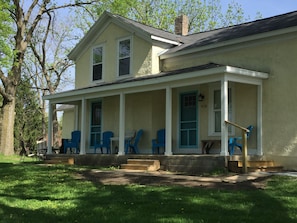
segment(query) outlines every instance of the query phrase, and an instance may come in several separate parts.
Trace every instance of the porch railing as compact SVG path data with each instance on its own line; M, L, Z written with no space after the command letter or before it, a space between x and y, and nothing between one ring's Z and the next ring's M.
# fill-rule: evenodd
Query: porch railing
M237 124L229 121L227 120L225 120L225 123L233 126L240 129L242 133L242 153L243 169L243 173L247 173L247 134L249 131L250 130Z

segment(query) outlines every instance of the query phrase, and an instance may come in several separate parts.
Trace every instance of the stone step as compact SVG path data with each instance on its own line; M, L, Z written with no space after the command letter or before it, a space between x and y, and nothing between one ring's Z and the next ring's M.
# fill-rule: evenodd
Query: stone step
M60 157L50 157L44 160L44 163L47 164L66 164L73 165L74 163L74 158L72 157L64 157L58 156Z
M281 172L283 171L283 167L281 166L271 166L267 167L261 166L263 167L248 167L248 171L251 172Z
M128 159L127 162L127 164L121 164L121 169L136 170L154 171L159 170L160 168L160 161L158 160L140 159Z
M132 170L142 170L149 171L149 167L150 167L149 165L133 164L121 164L121 169Z
M247 161L247 167L274 167L275 165L274 161L269 161L259 160L257 161ZM238 161L238 167L243 167L243 163L242 161Z
M248 172L260 172L258 171L267 172L279 172L283 170L283 167L281 166L275 165L274 161L269 161L260 160L256 161L247 161L247 168ZM243 162L241 161L228 161L228 170L232 172L238 172L236 173L242 172L243 164Z

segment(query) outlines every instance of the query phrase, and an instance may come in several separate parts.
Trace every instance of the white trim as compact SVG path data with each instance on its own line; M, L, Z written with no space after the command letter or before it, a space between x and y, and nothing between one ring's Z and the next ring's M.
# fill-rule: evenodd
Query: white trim
M48 108L48 131L47 148L47 154L52 154L52 149L53 133L53 104L49 103Z
M166 86L166 114L165 119L166 117L165 126L166 130L165 135L165 155L169 155L168 156L173 154L172 151L172 88L168 86L167 88Z
M177 45L177 46L181 45L181 43L176 41L169 40L164 38L152 35L151 34L151 39L154 40L161 42L168 43L168 44Z
M269 42L274 41L276 40L267 40L267 38L272 38L277 36L281 36L281 37L286 39L289 38L296 38L296 35L293 35L297 30L297 27L292 27L273 31L269 32L266 32L258 34L251 35L220 42L196 47L194 46L189 49L186 49L171 53L160 56L160 59L166 59L185 55L190 54L217 49L222 48L229 48L233 45L237 45L241 48L242 47L247 47L242 44L244 43L248 43L249 45L262 44L264 43L260 43L260 39ZM292 36L288 35L292 34Z
M105 53L105 45L103 42L102 44L98 44L92 47L91 50L90 61L91 65L89 66L91 66L90 73L90 84L92 85L96 84L101 83L104 81L105 67L106 62L105 61L106 56ZM94 56L94 52L93 52L95 48L99 48L101 47L102 49L102 63L101 61L102 67L102 72L101 79L97 80L93 80L93 66L94 66L93 62Z
M125 153L125 94L123 93L120 94L119 117L119 146L118 155L124 155Z
M221 79L221 75L228 72L227 66L220 67L214 68L209 69L184 73L181 75L173 75L156 78L153 78L142 81L137 81L129 82L118 84L114 84L98 87L91 87L82 89L72 90L44 96L43 99L46 100L50 100L54 103L66 103L70 101L80 100L81 95L94 94L94 99L97 95L98 98L98 93L102 93L102 96L106 96L119 95L119 92L115 91L125 91L125 93L134 93L144 91L156 90L165 88L162 84L168 84L168 82L176 82L171 84L171 87L178 87L199 84L208 83L218 81ZM229 79L233 81L232 77L237 77L239 81L243 80L252 84L259 84L259 79L263 79L268 78L268 73L256 72L262 74L256 77L244 75L244 79L241 71L238 75L231 74L235 76L228 76ZM195 78L195 80L191 80L191 83L181 83L182 80L192 79ZM234 67L232 73L239 69L240 72L242 69ZM253 74L253 71L246 70L247 73ZM134 89L141 86L141 89ZM85 98L91 98L90 96Z
M81 135L80 150L80 154L86 154L86 144L85 146L86 138L86 131L87 133L86 128L86 103L87 103L85 98L82 98L81 103Z
M263 127L262 123L263 105L263 89L262 84L257 86L257 155L261 156L263 155L262 132Z
M222 129L221 127L221 132L215 132L215 126L214 107L214 91L221 91L220 83L218 81L217 83L211 84L209 86L209 91L208 110L208 136L217 136L217 137L221 136ZM229 118L229 114L227 114L227 120L233 121L235 120L235 113L236 115L235 108L235 87L230 83L228 83L228 90L230 87L231 91L231 95L232 109L230 112L232 112L231 115L231 120ZM233 135L235 134L235 130L233 126L231 128L231 132L227 132L231 135ZM223 105L221 103L221 107L220 111L222 116L223 109ZM225 79L229 81L226 74Z
M116 60L117 67L117 79L127 78L128 77L132 75L133 71L133 36L131 36L127 37L121 38L117 40L117 57L116 55L117 61ZM119 60L124 58L120 58L119 55L120 50L119 45L120 47L120 42L125 41L125 40L129 40L130 42L130 48L129 57L130 61L129 68L129 74L121 75L119 73Z
M228 81L225 76L224 76L221 81L221 150L220 155L225 156L229 155L228 154L228 127L225 122L225 120L228 120Z

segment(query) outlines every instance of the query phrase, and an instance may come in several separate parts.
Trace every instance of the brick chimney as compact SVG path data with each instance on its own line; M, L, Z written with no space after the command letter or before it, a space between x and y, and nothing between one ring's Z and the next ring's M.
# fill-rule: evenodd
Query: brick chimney
M188 35L188 17L186 15L182 15L178 17L175 20L175 34L184 36Z

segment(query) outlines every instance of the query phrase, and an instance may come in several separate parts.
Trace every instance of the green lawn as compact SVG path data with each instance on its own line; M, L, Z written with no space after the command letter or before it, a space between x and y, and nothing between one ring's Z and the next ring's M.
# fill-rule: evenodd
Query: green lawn
M72 166L43 166L28 162L22 163L18 162L19 158L12 158L8 160L0 155L0 222L11 223L24 222L28 223L79 222L85 223L100 222L166 222L170 223L207 222L261 222L265 223L282 222L297 222L297 179L293 178L277 176L273 177L265 190L258 189L245 191L220 190L197 188L189 188L173 186L146 186L140 185L118 186L108 186L94 183L75 177L76 173L82 171L82 167Z

